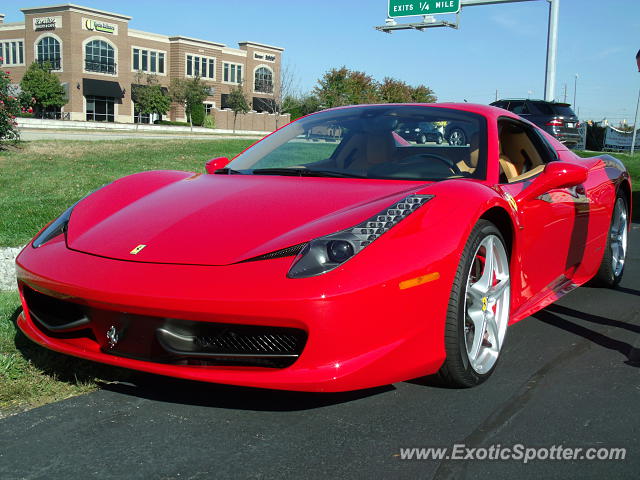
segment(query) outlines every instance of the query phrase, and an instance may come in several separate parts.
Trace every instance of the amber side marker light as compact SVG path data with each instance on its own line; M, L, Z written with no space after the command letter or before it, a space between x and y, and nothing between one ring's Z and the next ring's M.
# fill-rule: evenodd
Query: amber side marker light
M439 272L435 272L428 274L424 275L400 282L399 285L399 289L402 290L414 287L437 280L440 278Z

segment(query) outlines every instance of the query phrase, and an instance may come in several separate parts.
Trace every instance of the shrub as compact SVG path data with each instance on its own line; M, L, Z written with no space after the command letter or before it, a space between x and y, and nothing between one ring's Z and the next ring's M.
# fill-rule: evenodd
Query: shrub
M203 103L199 102L194 104L191 108L191 118L193 126L202 126L204 122L205 118L205 108Z
M0 71L0 140L16 140L20 137L16 127L17 123L15 119L21 109L19 101L16 97L10 94L10 80L9 73L4 71Z
M216 125L215 124L215 116L211 114L207 115L204 120L203 126L207 128L214 129Z

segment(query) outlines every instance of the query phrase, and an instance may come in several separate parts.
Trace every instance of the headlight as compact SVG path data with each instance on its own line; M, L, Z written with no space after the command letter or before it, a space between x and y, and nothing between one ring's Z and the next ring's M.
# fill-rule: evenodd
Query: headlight
M33 248L38 248L57 236L66 232L68 223L72 212L76 205L85 198L107 185L105 184L91 192L76 202L66 210L44 230L36 237L32 244Z
M332 234L312 240L296 257L288 273L288 278L304 278L325 273L339 266L358 253L368 245L432 198L432 195L409 195L371 218L351 228Z
M38 248L59 235L65 232L72 212L76 204L75 204L66 210L44 230L36 237L32 244L33 248Z

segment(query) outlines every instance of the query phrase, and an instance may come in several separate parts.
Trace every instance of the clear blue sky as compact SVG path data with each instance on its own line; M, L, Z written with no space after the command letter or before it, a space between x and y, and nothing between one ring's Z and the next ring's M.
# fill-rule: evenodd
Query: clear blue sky
M309 91L326 69L343 65L366 72L381 80L385 76L392 76L414 85L422 83L432 88L440 100L488 103L494 100L496 88L501 96L543 98L548 4L543 0L502 5L469 7L462 9L460 30L440 28L424 31L402 31L390 35L375 31L372 26L385 23L387 0L326 0L322 1L288 0L261 1L249 0L169 1L73 0L77 3L132 16L131 28L166 34L179 34L221 42L235 47L240 40L251 40L285 47L284 60L296 74L300 91ZM556 98L564 100L564 85L567 84L567 100L572 103L575 73L579 74L576 103L582 119L601 119L605 116L615 123L624 119L632 123L640 80L634 57L640 46L640 0L561 0ZM4 2L1 11L7 15L6 21L22 21L21 7L61 3L61 0L34 2Z

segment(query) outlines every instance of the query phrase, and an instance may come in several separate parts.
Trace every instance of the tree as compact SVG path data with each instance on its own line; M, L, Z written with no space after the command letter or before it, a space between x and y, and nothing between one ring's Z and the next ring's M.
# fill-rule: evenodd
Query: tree
M390 77L385 77L379 87L379 93L380 101L384 103L408 103L413 101L412 95L413 91L413 88L404 82Z
M204 84L202 82L200 77L195 77L191 79L183 79L175 78L173 79L169 88L169 93L171 98L174 102L179 103L185 107L185 112L192 127L194 125L191 118L192 108L197 104L201 104L209 96L209 88Z
M150 114L165 115L170 108L171 100L167 93L159 84L155 75L147 75L143 85L142 74L138 73L136 76L136 83L132 88L132 98L136 105L138 112L145 114Z
M51 65L47 62L41 63L34 62L29 67L25 73L20 83L20 86L26 97L30 97L35 100L36 111L43 116L47 108L54 107L62 107L66 102L64 89L59 79L55 74L51 72Z
M412 89L411 101L417 103L433 103L437 101L437 98L434 93L430 88L423 85L419 85Z
M16 128L17 124L16 117L20 111L20 104L16 96L12 95L9 72L0 71L0 140L19 140L19 133Z
M424 85L413 87L402 81L386 76L380 84L369 75L363 72L351 70L344 66L337 69L332 69L325 73L318 81L312 95L316 97L321 108L328 108L352 104L375 103L428 103L435 102L436 98L432 90ZM300 104L294 104L294 108Z
M333 69L327 72L318 80L318 84L314 89L313 93L317 96L321 105L325 108L354 104L371 103L379 102L378 85L372 77L363 72L349 70L344 66L338 69Z
M280 70L280 80L274 91L273 108L273 113L277 114L276 119L276 130L279 126L279 116L289 111L286 109L291 107L291 103L288 103L294 96L297 85L297 79L293 70L290 64L284 64Z
M234 113L233 132L235 133L237 113L241 113L245 114L250 110L249 104L241 85L238 85L232 89L228 96L227 105L232 109Z
M291 114L291 121L301 117L315 112L321 109L319 100L314 94L308 94L303 96L294 96L286 97L283 102L283 112Z

